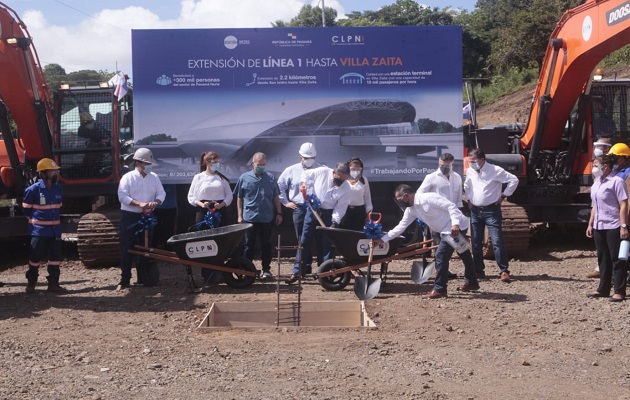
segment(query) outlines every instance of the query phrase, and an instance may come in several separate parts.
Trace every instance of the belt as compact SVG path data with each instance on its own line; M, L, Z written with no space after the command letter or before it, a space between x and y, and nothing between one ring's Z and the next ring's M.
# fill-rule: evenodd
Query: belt
M358 208L362 208L366 206L364 205L350 205L346 208L351 209Z
M320 213L325 212L333 212L333 209L318 208L320 209L318 210Z
M500 205L494 204L489 204L491 205L482 206L478 206L472 205L473 210L474 209L477 209L483 211L487 210L491 210L495 209L500 208Z

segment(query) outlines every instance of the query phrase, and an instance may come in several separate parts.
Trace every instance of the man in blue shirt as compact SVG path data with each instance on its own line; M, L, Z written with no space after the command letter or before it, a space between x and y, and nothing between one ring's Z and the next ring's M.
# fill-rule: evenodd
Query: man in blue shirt
M279 225L282 221L281 202L279 196L279 191L276 178L265 170L267 160L265 154L258 152L252 156L252 170L240 175L234 190L234 196L237 200L238 223L250 223L254 226L245 233L244 255L248 260L253 261L256 238L258 234L261 249L262 279L268 279L272 278L270 263L272 259L271 231L274 225Z
M27 282L26 293L34 293L39 274L40 263L47 258L48 282L48 292L64 293L66 290L59 285L60 265L62 254L60 209L62 205L62 187L57 183L59 166L52 159L44 158L37 163L37 171L42 179L25 189L22 206L24 215L29 219L28 232L31 237L29 264L29 268L26 274Z

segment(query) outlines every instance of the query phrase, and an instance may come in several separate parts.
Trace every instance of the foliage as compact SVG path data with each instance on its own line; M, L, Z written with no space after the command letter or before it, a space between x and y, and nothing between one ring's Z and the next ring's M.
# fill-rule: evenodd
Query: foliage
M304 5L296 17L292 18L290 22L287 22L279 20L272 24L273 27L322 27L322 11L321 7L313 7L310 5ZM324 11L326 26L336 26L337 12L335 9L326 6Z
M62 83L66 83L72 86L97 86L101 82L107 82L113 74L105 70L96 71L92 70L84 70L68 73L65 70L61 65L52 63L54 64L49 64L44 67L44 75L49 88L52 90L58 89Z
M475 96L478 106L492 103L502 96L508 94L513 93L529 85L536 81L539 74L538 64L531 62L529 68L524 68L512 67L503 74L494 75L490 80L490 85L475 87Z
M453 125L448 122L443 121L439 122L432 120L428 118L420 118L417 122L420 133L426 134L427 133L449 133L453 132L457 130Z
M158 142L173 142L178 140L176 139L171 136L164 133L162 133L158 134L150 135L144 138L137 141L136 144L139 145L149 145Z

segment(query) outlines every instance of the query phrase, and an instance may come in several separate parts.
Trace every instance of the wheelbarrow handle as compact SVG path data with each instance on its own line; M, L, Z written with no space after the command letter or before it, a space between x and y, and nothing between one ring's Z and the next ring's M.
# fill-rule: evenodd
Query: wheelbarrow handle
M382 213L374 212L370 211L368 214L368 220L371 221L376 224L380 222L382 217ZM373 215L377 215L379 217L375 220L374 218L373 220Z

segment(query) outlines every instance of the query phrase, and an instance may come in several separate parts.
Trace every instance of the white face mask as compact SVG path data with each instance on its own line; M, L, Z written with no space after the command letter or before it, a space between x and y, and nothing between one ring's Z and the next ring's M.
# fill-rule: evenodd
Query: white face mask
M153 169L152 165L147 165L145 166L144 167L144 172L147 174L151 173Z
M479 171L481 167L478 163L479 162L470 162L470 167L474 170Z
M354 180L358 179L361 175L362 170L361 169L355 170L357 169L351 169L350 171L350 175Z
M600 148L595 148L593 152L593 153L595 157L599 157L603 155L604 155L604 151Z
M310 158L308 159L304 159L302 160L302 164L305 168L309 168L313 166L315 162L315 160L314 158Z
M592 173L593 177L598 178L602 176L603 174L603 172L600 167L594 166L592 168Z

